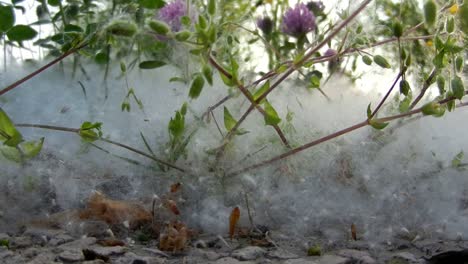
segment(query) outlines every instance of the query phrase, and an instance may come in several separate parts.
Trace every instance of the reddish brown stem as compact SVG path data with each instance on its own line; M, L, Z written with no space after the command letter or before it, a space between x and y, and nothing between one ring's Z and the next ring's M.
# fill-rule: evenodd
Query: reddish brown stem
M413 109L423 97L425 93L429 87L433 82L433 80L437 74L437 72L438 72L436 68L434 68L429 76L425 81L420 93L419 94L411 104L409 108L409 109Z
M58 62L59 62L68 56L76 52L86 46L88 44L84 44L68 51L57 58L53 60L44 66L40 68L32 73L19 80L5 88L1 90L0 91L0 96L6 93L32 78L50 67Z
M377 113L383 105L386 100L394 88L398 81L404 73L404 69L403 71L399 73L397 77L389 89L386 94L382 99L379 104L376 108L372 113L369 118L370 119L372 119Z

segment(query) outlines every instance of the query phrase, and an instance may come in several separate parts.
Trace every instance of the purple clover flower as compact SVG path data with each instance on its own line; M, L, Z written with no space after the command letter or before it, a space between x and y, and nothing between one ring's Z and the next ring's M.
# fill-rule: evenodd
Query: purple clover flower
M273 27L273 22L270 17L266 16L264 17L259 17L256 22L257 25L265 35L269 35L272 31Z
M167 4L159 10L157 18L161 20L168 24L173 32L177 32L181 30L182 25L181 22L181 18L188 15L187 12L187 5L185 0L176 0ZM190 16L192 23L196 20L196 16L194 8L190 8Z
M329 48L331 49L326 50L326 52L324 54L325 57L329 57L334 56L337 54L337 51L333 49Z
M315 15L308 9L306 5L302 3L297 3L294 8L289 8L285 13L283 17L282 26L282 31L286 34L295 37L301 37L307 33L316 29Z

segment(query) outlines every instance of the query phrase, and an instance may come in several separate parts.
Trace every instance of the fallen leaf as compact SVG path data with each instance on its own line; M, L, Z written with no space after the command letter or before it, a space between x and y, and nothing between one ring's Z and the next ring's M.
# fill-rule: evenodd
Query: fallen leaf
M232 211L230 216L229 225L229 232L231 241L234 234L236 225L240 217L240 209L237 207L235 207Z
M180 182L179 182L172 184L170 188L170 192L173 193L174 193L180 190L180 189L182 185Z
M190 233L186 226L181 222L177 221L173 221L167 225L164 231L160 234L159 248L160 250L167 251L178 252L184 250L189 237Z
M173 214L178 215L180 214L180 212L175 201L168 199L165 203L166 208L170 210Z
M121 246L125 246L125 243L123 241L114 239L103 239L105 240L101 240L97 241L98 244L105 247Z
M357 233L355 224L351 224L351 235L354 241L355 240L356 242L357 238Z

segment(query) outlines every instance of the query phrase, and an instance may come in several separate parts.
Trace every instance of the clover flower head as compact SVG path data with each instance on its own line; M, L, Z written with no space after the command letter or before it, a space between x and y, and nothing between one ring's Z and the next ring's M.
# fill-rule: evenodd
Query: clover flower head
M315 17L313 13L308 9L306 5L302 3L297 3L294 8L289 8L285 13L283 17L282 26L282 31L286 34L295 37L300 37L311 31L315 30L316 26Z
M257 25L265 35L269 35L272 31L273 27L273 22L270 17L266 16L264 17L259 17L256 22Z
M337 54L337 51L333 49L329 48L331 49L326 50L326 52L324 54L325 57L329 57L334 56Z
M175 0L165 5L165 6L160 9L158 13L157 18L165 22L170 26L172 31L177 32L181 30L181 18L188 15L187 12L187 6L186 1L182 0ZM190 8L190 17L193 23L196 19L196 15L194 12L194 8Z
M325 7L322 1L311 1L306 4L308 9L312 12L317 15L318 14L322 13L325 8Z

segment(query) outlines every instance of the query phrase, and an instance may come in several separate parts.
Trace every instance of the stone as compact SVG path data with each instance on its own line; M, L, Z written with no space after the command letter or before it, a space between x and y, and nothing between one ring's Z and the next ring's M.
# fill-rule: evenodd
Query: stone
M87 237L65 243L57 247L62 250L82 250L85 248L89 247L94 244L96 243L97 239L92 237Z
M58 255L58 257L61 261L68 262L76 262L84 260L84 256L82 252L80 251L64 251Z
M230 257L225 257L210 263L217 264L253 264L256 262L248 261L240 261L234 258Z
M52 264L59 263L55 261L55 255L49 252L43 252L28 262L26 263L29 264ZM20 263L24 263L22 262L17 262Z
M102 221L94 220L86 220L76 225L73 229L73 233L77 235L82 236L84 235L90 237L95 237L99 239L109 238L110 237L109 226L106 222Z
M159 257L140 256L136 254L131 252L127 252L124 256L118 258L117 260L113 261L113 263L118 264L164 264L168 263L167 259Z
M28 248L24 250L21 254L23 256L29 259L36 257L38 254L39 256L40 250L38 248L30 247L32 248Z
M264 249L256 246L247 246L249 247L242 248L234 251L231 255L232 257L242 261L249 260L254 260L258 258L263 256L266 252Z
M143 248L143 250L152 254L156 256L162 256L168 258L170 258L170 256L166 253L158 249L152 248Z
M363 251L352 249L343 249L338 251L337 255L343 257L348 258L356 262L363 264L376 264L377 262L371 257L367 251Z
M99 256L107 257L115 255L122 255L126 253L128 248L120 246L107 247L97 246L92 246L94 247L86 248L91 251L95 254Z
M74 240L75 239L71 236L67 234L59 234L56 236L51 238L48 242L49 245L55 247L62 244L69 242Z
M85 261L80 264L105 264L106 262L100 259L96 259L96 260Z
M402 260L403 263L412 264L417 264L424 263L424 260L420 258L419 259L413 254L409 252L401 252L394 254L391 259L392 260Z
M333 255L324 255L324 256L318 259L316 263L319 264L344 264L353 263L349 261L351 260L350 259L339 256Z
M9 247L12 249L17 249L26 248L32 246L33 242L30 236L20 236L18 237L14 237L10 239L9 243Z
M284 264L316 264L318 263L314 261L309 259L299 258L301 259L290 259L283 262L281 263Z
M10 236L8 234L4 233L0 233L0 241L3 240L9 240L10 238Z
M299 258L299 256L288 251L284 249L280 248L275 250L267 252L266 256L269 258L280 259L284 260L289 259L294 259Z

